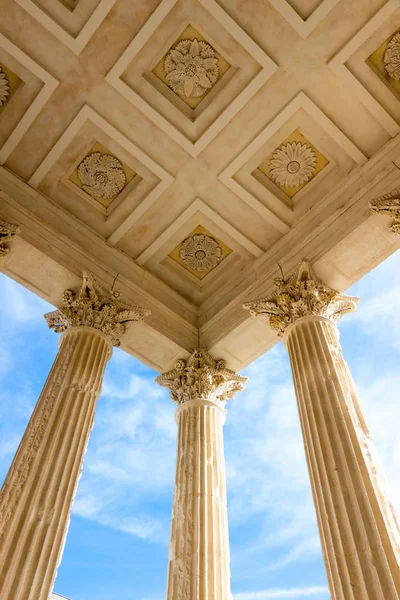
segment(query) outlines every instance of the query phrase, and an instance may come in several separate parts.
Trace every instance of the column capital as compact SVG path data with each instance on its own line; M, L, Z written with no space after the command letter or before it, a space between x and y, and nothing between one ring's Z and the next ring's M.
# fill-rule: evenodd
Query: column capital
M11 241L14 236L20 233L20 229L19 226L1 219L0 220L0 257L5 256L9 251L8 243Z
M269 325L277 332L279 336L283 336L288 326L307 316L320 316L335 322L348 312L354 312L359 299L354 297L346 296L335 291L315 277L308 260L302 259L295 272L286 280L279 278L275 279L276 290L273 294L244 304L243 308L250 311L253 317L265 316L269 317Z
M400 234L400 185L391 192L372 200L369 205L372 211L376 213L386 215L393 218L389 231L393 233Z
M98 330L107 337L113 346L119 346L121 337L131 323L141 321L150 314L150 310L131 304L127 304L114 297L100 286L89 272L84 272L82 285L78 293L68 290L63 293L62 307L52 312L45 314L44 316L49 327L58 333L62 333L73 327L85 326Z
M214 360L206 349L197 347L187 360L179 359L172 370L160 375L156 379L156 383L170 390L171 398L178 406L192 400L200 400L212 402L221 407L238 392L243 390L248 378L237 374L226 368L224 360Z

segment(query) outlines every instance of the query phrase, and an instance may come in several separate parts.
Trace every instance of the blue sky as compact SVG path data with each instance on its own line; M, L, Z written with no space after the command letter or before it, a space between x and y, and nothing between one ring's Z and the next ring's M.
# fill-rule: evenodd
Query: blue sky
M71 525L63 559L54 591L74 600L164 600L168 544L174 473L176 434L174 408L167 391L154 385L155 372L116 349L108 366L80 485L73 509ZM244 371L250 378L246 391L229 402L225 435L231 551L232 588L234 600L312 599L329 600L306 467L288 358L281 343ZM358 312L343 319L340 325L342 347L358 387L367 418L376 442L395 503L400 506L400 478L397 471L400 458L400 373L399 369L400 347L400 252L391 257L352 288L349 293L362 297ZM58 336L48 329L42 316L50 306L5 276L0 274L1 319L0 366L0 479L4 478L57 351Z

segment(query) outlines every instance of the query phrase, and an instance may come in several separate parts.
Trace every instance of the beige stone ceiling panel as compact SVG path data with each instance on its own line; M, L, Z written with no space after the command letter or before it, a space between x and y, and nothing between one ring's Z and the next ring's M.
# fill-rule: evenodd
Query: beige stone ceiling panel
M304 0L146 0L3 0L0 38L0 215L21 225L22 232L10 254L6 273L57 305L64 285L76 283L82 269L90 269L103 285L114 286L125 300L150 307L153 313L136 337L125 341L125 349L161 371L200 342L228 359L236 370L248 363L277 341L243 312L241 303L269 292L280 265L286 274L295 268L297 261L307 255L328 283L342 291L399 246L399 241L387 233L390 224L378 215L370 216L368 201L399 186L400 119L398 82L386 72L384 58L389 42L400 28L400 0ZM8 78L7 99L1 95L1 74Z
M300 214L327 192L358 164L364 164L367 159L363 154L304 93L300 93L253 141L219 176L220 180L252 207L269 223L284 233L288 231ZM291 197L285 191L285 186L279 185L272 178L268 179L264 172L259 173L261 164L264 171L269 168L270 160L288 139L295 144L295 138L300 148L304 145L309 148L315 147L315 167L304 181L305 186L287 188L288 193L293 192ZM292 167L301 169L301 162L288 160L283 170L290 179L291 174L288 170ZM317 165L317 155L320 161ZM299 142L303 137L304 143Z
M220 6L215 0L162 0L154 13L105 78L109 83L193 156L197 156L257 92L273 74L277 69L277 65ZM211 89L205 110L197 115L189 112L183 120L177 99L172 97L165 85L161 88L164 93L154 93L154 82L154 70L162 59L175 45L190 25L190 36L196 38L192 30L200 34L200 40L205 42L231 66L215 87L215 95ZM212 100L219 97L218 103Z
M292 26L299 35L303 38L307 38L312 32L321 22L334 7L338 4L339 0L269 0L274 7Z
M1 103L0 110L0 164L4 163L12 152L55 90L59 83L55 78L16 46L7 38L0 33L0 63L3 76L2 81L6 86L6 93Z
M346 81L348 92L358 96L369 111L382 126L392 137L400 133L398 100L392 98L381 78L372 72L368 62L370 55L377 50L388 37L394 35L400 27L400 4L398 0L389 0L366 24L336 55L329 63L334 72Z
M76 54L80 54L94 33L100 25L117 0L76 0L24 0L15 0L17 3L67 47Z
M56 200L58 204L82 221L87 223L112 243L116 242L132 225L159 197L172 184L173 178L135 145L89 107L85 106L80 112L29 180L30 185L39 189ZM98 181L98 188L103 194L103 205L99 202L100 196L84 190L79 174L79 166L95 152L105 158L112 156L120 166L107 171L107 166L93 165L92 170L87 176L92 178L92 189ZM106 184L119 172L124 178L123 184L107 199ZM104 200L110 200L109 206L104 206ZM91 184L88 179L85 184ZM117 179L117 185L121 182Z
M141 255L137 257L136 262L152 272L191 301L198 305L211 295L223 284L233 279L239 270L264 254L262 250L237 230L225 219L219 215L198 197L154 242ZM201 272L186 267L179 255L182 243L197 233L207 235L217 242L221 249L220 255L216 261L214 267ZM205 248L209 257L213 260L215 256L214 250ZM128 244L121 248L130 255Z

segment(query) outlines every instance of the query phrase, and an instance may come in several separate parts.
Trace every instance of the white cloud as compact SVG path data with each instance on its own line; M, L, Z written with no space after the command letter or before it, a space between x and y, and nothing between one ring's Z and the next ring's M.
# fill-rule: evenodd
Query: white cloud
M158 387L151 378L132 372L136 362L131 358L129 362L118 360L115 369L112 365L106 376L85 463L82 479L73 508L74 513L109 527L152 541L167 544L169 535L171 503L175 464L176 425L173 418L174 408L166 391ZM154 508L154 504L161 504L163 509Z
M329 593L327 586L316 586L312 587L283 589L274 588L258 591L238 593L233 595L234 600L265 600L294 598L296 600L299 598L305 598L315 596L327 596Z
M52 306L34 294L30 294L19 284L7 277L2 277L0 284L0 291L2 299L2 315L5 324L13 323L18 324L32 322L36 322L43 318L43 314L52 310Z
M300 559L304 560L321 554L316 527L316 521L306 464L296 402L287 354L280 344L245 371L251 377L247 389L228 404L228 415L225 430L229 504L229 519L233 535L232 558L236 569L245 559L249 564L264 559L263 564L256 568L262 573L281 568ZM244 524L257 522L256 534L235 545L235 530L242 531Z

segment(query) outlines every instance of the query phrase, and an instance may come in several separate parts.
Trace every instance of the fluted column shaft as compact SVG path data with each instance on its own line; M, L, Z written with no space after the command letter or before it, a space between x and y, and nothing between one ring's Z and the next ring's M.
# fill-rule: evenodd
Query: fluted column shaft
M178 446L170 546L167 591L167 600L230 600L229 539L228 534L225 467L223 445L223 426L225 419L225 403L244 387L247 379L226 368L223 360L216 360L203 348L197 348L186 361L181 359L176 362L174 369L157 377L156 382L170 390L172 400L178 405L176 416L178 427Z
M69 514L77 486L106 364L111 355L113 345L118 346L121 338L130 324L141 320L149 313L147 309L121 302L118 295L112 295L99 286L90 273L84 273L80 292L65 290L60 309L44 315L49 327L62 334L59 351L0 493L0 600L48 600L61 557L69 522Z
M332 600L400 600L400 539L397 515L389 500L374 446L361 409L352 377L342 355L335 322L320 316L307 316L299 319L286 330L285 341L290 357L317 517Z
M174 500L172 518L167 593L167 600L228 600L230 596L229 544L228 531L225 468L223 442L223 424L225 420L224 410L214 403L200 400L191 400L178 407L176 417L178 424L178 442Z
M66 331L62 337L59 351L3 486L0 497L0 598L11 600L47 600L51 590L69 521L69 515L94 417L95 408L107 360L111 357L112 346L103 334L89 327L75 327Z

